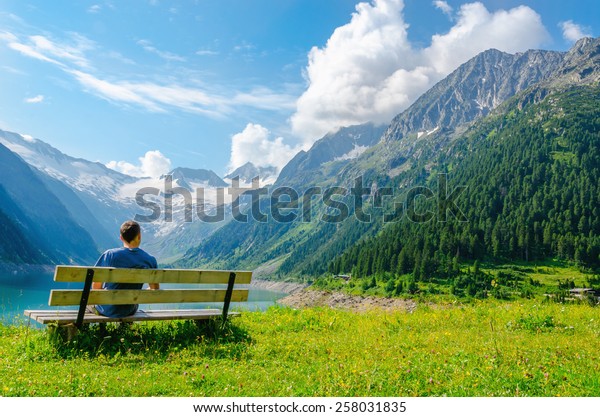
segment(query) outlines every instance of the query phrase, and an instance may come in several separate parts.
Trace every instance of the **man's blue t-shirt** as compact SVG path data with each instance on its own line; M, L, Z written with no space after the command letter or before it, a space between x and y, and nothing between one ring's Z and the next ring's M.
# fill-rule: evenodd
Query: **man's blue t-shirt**
M95 266L104 267L124 268L147 269L153 269L157 268L157 262L155 258L140 248L135 248L131 249L123 247L124 248L111 249L104 252L98 260ZM129 304L127 305L95 305L98 312L104 316L111 317L124 317L134 314L138 308L138 304ZM141 289L144 284L109 283L105 283L103 288L112 289Z

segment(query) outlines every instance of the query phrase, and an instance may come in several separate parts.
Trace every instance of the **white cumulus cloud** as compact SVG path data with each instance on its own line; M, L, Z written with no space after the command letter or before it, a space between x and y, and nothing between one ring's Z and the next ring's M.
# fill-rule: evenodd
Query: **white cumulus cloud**
M450 17L452 16L453 9L446 1L440 0L435 0L433 3L434 6L440 10L445 14Z
M171 169L171 161L158 150L147 151L144 156L138 158L139 164L137 165L124 161L111 161L105 165L109 168L128 175L136 177L144 177L157 178L164 174L168 173Z
M549 38L539 15L529 7L521 6L508 10L489 11L481 2L463 4L456 13L456 19L453 26L447 33L434 35L429 46L421 48L414 47L408 39L409 25L405 22L403 14L404 4L402 0L375 0L371 3L359 3L349 23L336 29L322 48L312 47L305 72L308 86L296 103L296 111L291 118L292 131L309 145L326 133L342 127L367 122L385 123L413 103L418 97L461 64L482 51L493 48L512 53L538 47ZM437 7L444 9L443 1Z
M231 156L229 166L229 170L235 169L243 165L248 162L252 162L255 166L262 167L272 166L280 169L297 153L299 149L290 147L289 145L283 143L283 137L271 138L271 132L264 127L258 124L249 123L242 132L232 135Z
M422 51L425 61L443 77L463 63L477 54L491 48L495 48L505 52L513 53L538 47L549 39L549 35L543 24L540 16L533 10L526 6L521 6L508 10L500 10L490 13L482 3L472 3L462 5L458 13L458 20L448 33L433 36L431 46Z
M592 36L591 32L589 28L585 28L575 23L571 20L567 20L559 23L559 27L561 28L564 39L568 41L573 43L580 39L584 37L590 37Z

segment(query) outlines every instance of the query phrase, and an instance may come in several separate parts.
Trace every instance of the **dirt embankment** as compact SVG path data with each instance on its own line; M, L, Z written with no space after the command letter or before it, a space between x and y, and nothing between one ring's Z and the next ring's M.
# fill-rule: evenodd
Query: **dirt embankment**
M327 306L340 309L356 311L366 311L376 309L389 310L402 310L410 312L416 309L417 305L415 301L401 299L351 295L344 293L310 289L304 289L279 300L278 303L296 308L301 308L323 306Z
M271 291L284 293L289 294L293 294L306 288L307 284L292 282L271 281L267 280L253 279L251 285L252 286Z

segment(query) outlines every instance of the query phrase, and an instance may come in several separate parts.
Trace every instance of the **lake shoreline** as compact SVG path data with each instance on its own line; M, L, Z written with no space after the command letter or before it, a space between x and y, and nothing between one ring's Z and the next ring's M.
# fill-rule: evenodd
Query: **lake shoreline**
M0 273L17 275L22 274L38 274L36 273L44 274L53 273L56 265L49 265L27 264L17 264L8 262L0 261Z

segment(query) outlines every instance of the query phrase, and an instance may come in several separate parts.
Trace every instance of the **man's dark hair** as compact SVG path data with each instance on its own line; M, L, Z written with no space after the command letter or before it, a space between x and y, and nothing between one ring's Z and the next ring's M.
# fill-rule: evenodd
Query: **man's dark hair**
M123 223L120 228L120 233L122 238L128 243L132 241L140 234L141 230L140 225L134 221L130 220Z

